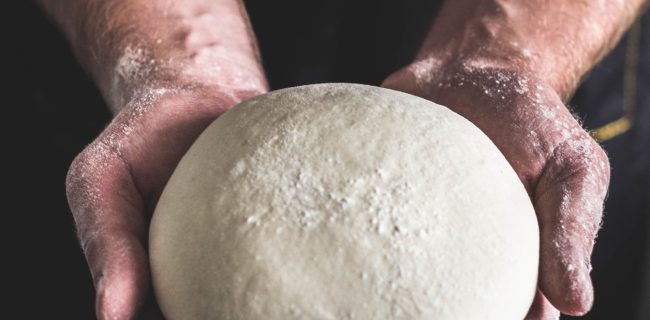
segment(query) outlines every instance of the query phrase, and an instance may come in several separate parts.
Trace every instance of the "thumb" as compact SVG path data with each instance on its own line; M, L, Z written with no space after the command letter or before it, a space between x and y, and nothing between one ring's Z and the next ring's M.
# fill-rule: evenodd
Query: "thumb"
M96 288L96 311L98 319L131 319L136 315L145 300L149 288L148 273L148 268L145 251L140 242L131 235L119 232L109 232L88 242L85 249L88 261L91 268Z
M142 199L134 183L128 165L119 154L106 144L96 141L80 154L71 165L66 182L68 201L74 217L77 230L96 288L96 310L98 319L133 319L149 291L148 259L144 246L146 230Z
M564 313L572 315L582 315L589 311L593 303L593 288L589 274L591 270L590 258L595 238L601 222L603 202L606 194L609 177L609 165L604 151L585 133L580 138L569 140L556 147L551 158L546 165L535 191L535 205L540 226L541 238L540 277L540 286L544 294L554 306Z
M427 84L434 78L434 74L431 71L431 63L427 60L421 60L412 63L406 67L398 70L389 75L381 84L382 87L405 92L409 93L414 92L423 91L420 89L425 89Z

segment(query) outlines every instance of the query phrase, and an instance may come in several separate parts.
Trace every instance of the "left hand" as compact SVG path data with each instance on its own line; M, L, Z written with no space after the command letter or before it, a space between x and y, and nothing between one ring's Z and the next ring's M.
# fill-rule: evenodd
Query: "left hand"
M602 215L602 207L609 180L609 164L606 154L573 117L553 88L530 72L515 70L472 67L462 63L439 64L431 58L417 61L389 76L383 86L420 96L447 107L471 121L491 138L515 170L529 194L535 208L540 228L540 261L538 291L527 319L558 319L559 311L573 315L582 315L590 309L593 302L593 288L589 274L591 270L590 257Z

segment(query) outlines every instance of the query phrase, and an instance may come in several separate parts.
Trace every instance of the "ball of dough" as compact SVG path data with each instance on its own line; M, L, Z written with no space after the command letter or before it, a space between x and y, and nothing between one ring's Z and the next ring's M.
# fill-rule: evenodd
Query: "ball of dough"
M241 103L212 123L191 147L174 172L159 201L150 228L151 269L156 296L164 314L171 319L523 319L535 294L538 265L538 228L534 211L523 185L496 146L475 125L444 107L411 95L378 87L350 84L321 84L278 90Z

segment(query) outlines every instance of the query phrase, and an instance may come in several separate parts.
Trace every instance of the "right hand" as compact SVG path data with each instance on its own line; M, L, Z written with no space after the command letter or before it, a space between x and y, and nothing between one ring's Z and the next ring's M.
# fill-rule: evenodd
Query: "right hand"
M76 157L69 170L66 184L68 201L73 214L77 230L96 288L96 312L99 319L129 319L134 318L151 291L147 249L148 224L155 205L166 183L182 156L202 131L221 114L240 101L261 93L248 91L226 94L224 90L203 89L168 91L153 90L130 103L120 111L101 135Z

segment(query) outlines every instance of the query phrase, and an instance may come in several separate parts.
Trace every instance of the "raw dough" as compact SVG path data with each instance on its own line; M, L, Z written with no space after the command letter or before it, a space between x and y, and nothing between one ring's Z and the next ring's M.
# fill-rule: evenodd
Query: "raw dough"
M371 86L348 84L320 84L280 90L248 100L228 111L207 128L182 159L160 198L150 229L151 267L156 296L167 319L523 319L535 294L538 265L538 229L535 214L524 187L502 154L476 126L448 109L412 95Z

